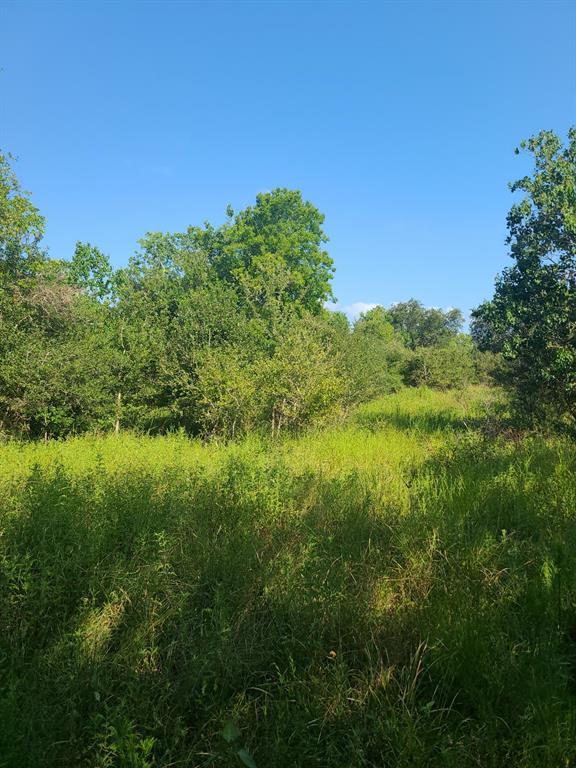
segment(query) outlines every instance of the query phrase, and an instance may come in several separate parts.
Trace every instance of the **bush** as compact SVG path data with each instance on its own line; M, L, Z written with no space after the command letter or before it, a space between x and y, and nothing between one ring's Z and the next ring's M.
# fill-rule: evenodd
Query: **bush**
M462 334L443 347L420 347L409 357L404 369L404 377L407 384L414 386L426 386L439 389L461 388L472 382L475 376L472 341Z
M197 375L197 398L198 420L203 434L230 437L255 429L276 435L285 430L295 430L322 423L341 412L345 383L332 352L323 349L311 328L300 322L290 329L270 357L260 356L250 360L239 348L223 347L205 352L199 359Z
M397 391L403 386L402 371L402 366L406 358L407 351L396 341L386 341L379 338L353 333L350 338L343 357L343 372L346 378L348 402L352 404L367 402L377 397Z

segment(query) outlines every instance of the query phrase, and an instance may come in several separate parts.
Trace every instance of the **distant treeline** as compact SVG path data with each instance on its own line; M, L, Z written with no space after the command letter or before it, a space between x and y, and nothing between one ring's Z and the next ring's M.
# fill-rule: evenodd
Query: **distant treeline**
M369 311L351 327L344 315L327 311L323 304L331 298L332 261L324 249L323 215L297 192L281 188L258 196L255 205L235 214L230 208L223 226L191 227L179 234L148 233L125 269L113 270L107 257L96 247L79 242L70 261L50 259L41 247L44 221L20 187L5 156L1 160L0 319L0 430L5 434L36 437L65 435L72 432L129 428L162 431L181 427L194 434L231 436L257 427L276 433L331 418L352 405L411 383L446 388L485 377L493 356L476 352L469 337L461 334L462 316L458 310L425 309L417 301Z
M182 233L148 233L126 267L115 271L99 248L79 241L70 260L51 259L41 245L45 221L20 187L7 155L0 155L0 435L55 437L84 431L134 429L156 432L182 428L192 434L232 436L257 428L275 433L333 419L355 404L410 384L449 389L496 376L512 385L520 415L572 423L576 412L576 131L571 131L567 150L553 133L542 133L526 145L537 157L534 179L525 178L511 188L528 193L508 217L513 266L498 281L495 297L475 311L471 336L461 333L463 319L460 310L427 309L415 300L369 311L351 326L343 314L327 311L334 265L325 248L324 216L297 191L280 188L257 196L255 205L236 213L229 207L223 226L192 226Z

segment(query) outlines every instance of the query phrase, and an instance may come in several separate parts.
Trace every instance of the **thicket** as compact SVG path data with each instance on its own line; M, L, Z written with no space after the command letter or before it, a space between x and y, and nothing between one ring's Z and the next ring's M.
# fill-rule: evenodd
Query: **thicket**
M414 299L386 310L378 306L351 326L343 314L328 312L323 305L333 297L330 287L334 266L324 247L323 215L298 192L280 188L257 197L255 205L237 213L229 208L223 226L190 227L183 233L148 233L126 267L115 270L99 248L79 241L71 260L50 259L42 247L44 220L19 185L6 156L0 156L0 434L47 438L93 430L105 431L129 428L158 433L181 428L192 434L232 437L255 429L275 433L335 419L354 405L398 389L406 383L444 388L463 385L487 375L479 354L460 333L463 315L457 310L426 309Z

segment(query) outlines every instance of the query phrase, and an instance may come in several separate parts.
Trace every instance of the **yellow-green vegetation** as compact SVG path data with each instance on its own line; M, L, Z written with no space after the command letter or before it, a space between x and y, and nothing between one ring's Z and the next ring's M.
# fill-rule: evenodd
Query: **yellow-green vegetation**
M203 444L180 435L161 437L82 437L44 444L6 443L0 450L0 767L74 766L143 768L153 766L231 766L344 768L350 766L576 766L576 447L569 440L526 437L489 428L496 393L480 386L460 393L409 389L359 408L341 428L272 441L253 437L233 444Z

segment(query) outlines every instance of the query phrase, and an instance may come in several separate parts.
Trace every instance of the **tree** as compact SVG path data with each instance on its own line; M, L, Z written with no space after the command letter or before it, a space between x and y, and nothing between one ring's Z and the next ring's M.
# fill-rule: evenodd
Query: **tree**
M113 271L108 258L98 248L87 243L77 242L72 260L67 265L67 273L69 282L83 289L88 296L101 300L110 298L112 290Z
M380 305L359 316L355 323L342 356L342 365L347 385L347 399L349 404L355 404L369 400L400 389L402 385L401 366L406 352L388 317L387 311Z
M62 436L70 432L80 432L97 427L110 428L114 420L112 358L114 353L108 320L108 308L84 296L77 287L69 285L60 275L58 262L52 276L49 270L35 278L20 282L13 291L0 294L0 430L33 437Z
M520 148L533 154L534 173L510 184L512 192L524 192L523 200L513 204L507 219L510 254L514 263L497 278L494 298L473 311L472 334L480 348L501 352L512 363L510 380L520 412L533 420L566 419L574 426L576 419L576 127L569 130L567 147L552 131L543 131L521 144Z
M32 273L37 263L43 259L39 244L44 232L44 220L37 208L30 202L28 193L23 192L10 164L11 156L0 152L0 288L2 282Z
M445 344L459 332L463 324L463 317L460 309L451 309L444 311L437 308L426 308L414 298L406 302L393 305L387 312L388 318L393 327L399 334L408 348L414 350L418 347L427 347Z
M116 273L114 313L122 364L118 372L118 387L122 403L122 424L154 431L183 426L190 431L215 432L225 420L206 420L207 399L215 403L214 382L220 381L225 387L223 353L216 353L222 347L230 354L240 348L245 356L259 354L264 345L262 328L256 319L249 318L233 286L219 278L204 251L199 248L194 233L188 232L180 234L150 233L140 242L141 249L130 261L128 267ZM199 376L203 365L209 368L200 385Z
M198 418L202 433L206 435L231 437L255 429L266 431L275 436L286 430L297 430L326 420L339 412L342 404L345 385L337 360L320 342L317 318L306 317L294 322L272 355L262 353L258 358L247 354L241 347L222 346L214 349L205 349L201 352L196 381Z
M277 188L270 192L257 195L256 204L236 214L229 207L227 223L217 229L207 225L203 228L190 228L189 233L195 240L197 247L204 251L219 277L237 287L247 304L257 314L265 313L276 303L319 314L325 301L333 297L330 284L334 270L332 260L322 246L328 239L322 228L324 217L310 202L304 201L299 191Z
M377 306L361 314L354 324L354 333L356 334L379 339L386 342L391 342L395 337L395 331L388 312L381 306Z

